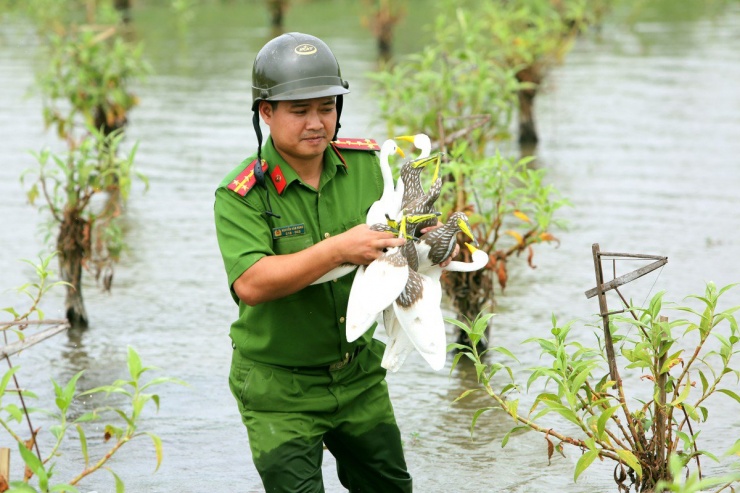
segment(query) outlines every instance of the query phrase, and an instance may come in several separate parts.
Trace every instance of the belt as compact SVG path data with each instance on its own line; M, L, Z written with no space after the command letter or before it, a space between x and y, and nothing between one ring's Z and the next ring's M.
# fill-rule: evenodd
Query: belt
M358 346L350 353L346 353L343 359L334 363L330 364L328 368L330 371L334 371L339 370L343 368L349 364L364 348L364 346Z

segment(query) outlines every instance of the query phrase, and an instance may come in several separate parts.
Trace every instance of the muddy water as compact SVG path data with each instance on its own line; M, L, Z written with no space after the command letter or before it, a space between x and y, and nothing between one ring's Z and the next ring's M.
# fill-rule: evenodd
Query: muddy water
M92 323L87 333L58 336L13 360L21 369L21 385L38 390L43 402L51 402L49 376L62 381L84 368L83 386L88 388L125 376L125 347L134 346L146 362L188 382L190 387L162 387L160 413L147 415L141 426L162 436L165 456L160 470L153 475L155 457L147 438L131 443L112 464L132 492L261 491L260 484L249 458L247 438L226 383L230 352L228 325L237 312L227 293L212 223L213 189L226 171L253 149L249 107L249 63L266 36L262 11L236 4L199 11L200 22L183 39L163 11L148 11L137 24L137 34L145 40L155 72L139 89L141 105L132 115L129 140L140 140L137 164L150 180L149 192L137 182L125 216L129 251L116 271L113 295L102 294L90 283L85 294ZM562 320L579 319L573 333L590 345L597 302L583 295L594 283L591 245L598 242L604 251L666 255L670 262L661 270L622 289L638 303L664 289L672 301L702 291L706 280L722 285L740 281L740 197L740 100L739 9L736 5L717 18L669 18L655 14L629 28L607 25L598 36L581 39L563 65L553 72L536 104L539 132L538 165L548 169L548 180L574 203L561 214L570 224L558 248L543 246L536 250L534 270L513 261L510 283L504 293L498 292L494 342L516 350L524 366L537 363L536 348L518 345L528 337L547 334L552 313ZM517 434L503 450L500 442L512 422L500 414L483 414L471 441L468 424L475 409L492 404L482 395L452 406L451 401L474 382L469 370L435 373L413 354L402 369L388 378L418 492L522 492L542 491L586 493L615 491L607 465L591 469L573 484L573 469L579 455L572 450L547 460L544 438L533 433ZM0 287L10 288L28 280L32 271L17 259L34 258L43 248L37 229L43 218L25 203L18 175L33 162L26 152L56 143L42 128L39 97L24 98L41 58L30 26L13 20L0 27L0 217L3 252L0 256ZM385 138L363 74L374 69L372 40L356 23L356 12L315 16L300 2L291 11L292 29L321 33L336 51L353 92L346 100L343 135ZM720 452L740 436L740 422L730 399L718 398L702 435L708 448ZM84 482L81 491L114 491L112 477L103 473ZM327 492L341 491L328 454L324 464ZM409 50L424 37L408 35L417 27L407 25L401 40ZM59 316L60 297L50 296L44 305L50 317ZM0 306L21 305L24 298L3 290ZM78 470L65 462L56 471L65 479ZM740 303L740 289L728 293L726 306ZM643 264L619 263L620 274ZM91 448L102 450L100 438L92 437ZM71 458L75 448L70 444L63 454Z

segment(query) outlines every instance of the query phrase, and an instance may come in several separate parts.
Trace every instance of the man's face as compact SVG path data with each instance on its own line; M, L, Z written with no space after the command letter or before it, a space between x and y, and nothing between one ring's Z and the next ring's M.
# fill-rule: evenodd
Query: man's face
M334 134L337 121L335 97L327 97L313 99L290 101L280 101L274 109L269 102L261 102L259 108L262 118L269 127L276 148L286 160L307 161L322 155Z

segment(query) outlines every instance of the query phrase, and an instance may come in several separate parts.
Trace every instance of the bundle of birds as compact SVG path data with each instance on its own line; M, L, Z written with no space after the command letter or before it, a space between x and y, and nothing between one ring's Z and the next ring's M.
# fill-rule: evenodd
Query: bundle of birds
M411 139L421 152L417 158L408 160L402 165L399 180L391 193L386 170L390 170L389 157L398 151L397 145L391 138L381 146L381 168L384 174L384 196L373 205L367 223L377 224L383 220L392 227L398 227L399 235L411 238L419 236L418 241L409 240L401 247L390 249L366 267L357 269L350 293L346 318L347 324L346 332L349 343L355 340L376 323L384 327L388 340L382 366L390 371L398 371L410 352L416 349L434 371L443 369L446 361L446 332L441 308L442 294L440 278L443 271L472 271L484 268L488 261L488 255L478 249L466 215L461 212L453 213L445 223L437 228L439 212L434 208L441 192L442 182L439 173L442 154L431 155L431 143L426 135L397 137L403 140ZM443 269L440 264L454 252L458 232L465 234L471 241L472 262L453 261ZM436 164L431 185L425 192L421 174L430 164Z

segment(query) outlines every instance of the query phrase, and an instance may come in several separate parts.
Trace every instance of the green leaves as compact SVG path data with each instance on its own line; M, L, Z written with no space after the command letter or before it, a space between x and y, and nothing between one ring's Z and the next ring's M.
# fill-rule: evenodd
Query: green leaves
M582 454L578 461L577 461L574 473L574 482L577 481L578 477L588 468L599 455L599 450L588 450Z
M109 470L114 479L117 492L124 492L124 483L117 473L107 466L108 461L129 441L139 436L148 436L154 447L156 458L155 471L159 469L163 458L163 448L161 438L150 431L140 430L140 421L147 402L152 401L158 411L160 400L159 395L142 392L165 384L174 383L186 385L182 380L168 377L157 377L147 381L142 380L145 373L155 368L144 365L137 351L130 346L126 357L131 380L117 380L111 384L76 393L83 372L78 372L64 386L52 381L57 412L53 413L40 409L58 422L49 426L48 430L55 438L57 442L46 459L40 459L33 450L29 450L20 437L13 436L17 442L22 459L36 478L41 492L57 492L80 493L74 485L83 478L101 469ZM77 433L84 470L69 482L52 484L52 473L54 462L44 465L53 458L59 455L60 445L67 436L70 429ZM68 421L67 415L81 396L92 396L96 394L116 395L115 404L102 406L81 414L72 421ZM96 434L103 428L103 443L109 443L108 451L96 450L98 458L90 457L96 453L89 448L87 424L105 419L103 426L96 425L94 429ZM0 381L0 404L10 380L20 368L16 366L4 374ZM1 410L16 420L22 420L23 413L16 405L0 405ZM37 493L36 489L23 482L13 482L11 491ZM128 397L127 401L121 402L120 396ZM0 423L6 424L1 418Z
M634 470L638 477L642 477L642 468L640 462L632 451L624 449L617 449L616 452L621 460L633 470Z
M740 480L740 473L709 479L689 472L703 458L718 461L717 453L700 445L701 430L697 426L707 421L710 414L709 397L719 392L740 405L740 394L734 390L735 380L724 386L723 378L729 374L737 378L738 372L729 366L736 356L740 339L734 314L738 308L720 309L721 296L730 288L718 289L708 282L703 296L689 296L690 305L678 306L665 300L665 293L658 293L650 301L647 308L629 307L638 319L613 316L610 321L611 335L621 349L619 378L612 380L604 367L603 346L596 349L583 345L583 332L575 330L572 323L562 324L553 316L549 336L529 338L523 343L535 345L541 354L538 362L528 370L527 391L538 390L527 415L519 413L520 397L513 399L506 394L519 389L514 377L521 374L522 370L503 366L499 359L517 361L516 352L494 347L482 354L460 345L456 361L463 355L472 361L481 385L497 405L478 410L473 417L473 426L483 412L493 409L504 410L516 423L501 441L505 446L515 430L531 429L547 436L549 458L553 449L552 436L560 440L558 447L568 444L578 448L581 453L574 470L574 482L598 458L617 462L641 479L641 487L660 491L697 492L706 487ZM671 455L671 481L660 482L664 490L654 486L659 477L668 477L669 464L658 459ZM500 368L506 368L511 382L503 386L496 376ZM669 310L689 317L672 319L665 316ZM474 331L466 324L456 323L465 333ZM708 349L703 346L709 340L716 342ZM633 395L647 395L651 399L646 401ZM738 444L729 452L737 455ZM461 398L476 390L468 389ZM484 360L484 356L493 358L493 362ZM601 344L597 330L596 341Z

